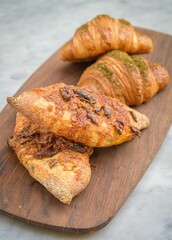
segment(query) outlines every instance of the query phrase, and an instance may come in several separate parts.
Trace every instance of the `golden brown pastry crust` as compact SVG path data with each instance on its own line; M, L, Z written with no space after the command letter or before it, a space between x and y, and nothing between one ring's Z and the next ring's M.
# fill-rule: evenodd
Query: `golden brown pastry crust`
M41 128L46 129L58 135L74 141L79 142L92 147L104 147L110 146L131 140L139 131L136 131L137 125L141 127L139 130L147 127L149 123L147 117L140 113L136 112L135 115L139 115L138 119L142 119L140 123L136 121L131 113L133 109L130 109L119 101L118 100L88 92L84 89L62 83L56 84L43 88L36 88L26 92L15 98L8 98L8 102L26 117L34 123L42 127Z
M61 59L65 61L78 61L91 59L96 57L113 49L122 50L129 53L147 53L152 51L152 42L151 38L147 36L136 31L132 25L127 21L123 19L115 19L107 15L99 15L93 19L76 30L76 31L72 39L65 44L60 50L59 54Z
M20 114L18 114L16 120L16 124L13 135L9 141L9 145L13 148L17 155L19 160L25 167L29 171L30 175L38 181L50 192L57 198L62 202L69 205L73 197L79 194L82 190L86 188L90 180L91 175L91 171L89 161L89 157L92 152L92 148L85 146L81 146L81 144L76 143L55 135L49 132L39 128L38 126L32 123L26 118Z
M158 63L153 63L145 59L141 56L137 55L130 56L126 53L122 51L117 50L113 50L99 58L96 62L87 68L82 75L78 83L78 86L91 90L100 94L104 94L113 98L117 98L124 103L128 105L139 105L151 99L156 93L164 88L168 84L169 76L167 70Z

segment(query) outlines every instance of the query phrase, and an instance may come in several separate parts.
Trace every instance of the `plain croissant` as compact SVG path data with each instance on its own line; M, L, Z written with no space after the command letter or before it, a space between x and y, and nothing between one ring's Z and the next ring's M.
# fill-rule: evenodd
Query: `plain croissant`
M169 77L167 70L159 64L151 62L138 55L129 56L128 54L122 51L117 50L113 50L105 54L101 57L93 64L88 67L81 76L77 86L79 86L100 94L104 94L108 96L117 98L124 103L131 106L134 105L139 105L151 99L154 95L165 87L168 83Z
M134 135L138 134L141 129L146 128L149 124L148 118L144 115L128 107L116 99L113 99L106 96L88 92L85 89L61 83L60 84L56 84L43 88L38 88L27 91L17 97L7 98L8 101L14 108L40 127L58 135L74 141L79 142L92 147L105 147L115 145L132 139Z
M115 19L107 15L99 15L93 19L80 27L76 31L72 39L68 41L65 45L61 47L59 54L61 60L68 61L77 61L86 60L94 58L111 50L122 50L128 53L147 53L151 52L153 47L151 38L144 34L137 32L133 26L127 21L123 19Z

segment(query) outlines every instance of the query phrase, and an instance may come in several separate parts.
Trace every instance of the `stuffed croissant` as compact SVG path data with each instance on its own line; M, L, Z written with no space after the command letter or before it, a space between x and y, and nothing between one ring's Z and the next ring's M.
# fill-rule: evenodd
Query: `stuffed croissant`
M16 124L13 135L8 142L11 148L13 148L16 153L21 164L29 171L30 175L38 181L52 194L58 199L62 202L69 205L73 197L79 194L82 190L86 188L90 180L91 175L91 171L89 161L89 157L92 152L92 148L89 147L82 144L71 141L64 138L56 135L46 130L39 127L20 114L18 112L16 120Z
M58 135L74 141L79 142L92 147L106 147L122 143L131 140L134 135L138 134L140 130L147 127L149 123L148 117L128 107L116 99L113 99L103 95L98 95L90 92L82 88L62 83L56 84L43 88L37 88L23 93L17 97L11 97L7 99L9 104L11 104L14 108L40 127Z

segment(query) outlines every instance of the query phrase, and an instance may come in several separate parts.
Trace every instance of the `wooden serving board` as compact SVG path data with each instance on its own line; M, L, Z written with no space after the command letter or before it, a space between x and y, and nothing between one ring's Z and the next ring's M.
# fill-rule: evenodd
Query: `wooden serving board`
M89 186L78 196L74 198L70 206L66 206L53 197L46 189L33 179L19 162L13 151L7 146L7 140L12 133L15 121L15 112L10 106L6 106L1 113L0 128L0 212L2 213L36 225L61 231L82 232L88 232L97 230L106 225L119 210L135 187L152 161L170 126L172 121L172 111L171 107L172 101L172 81L170 81L168 87L153 98L150 102L139 107L137 109L148 116L150 120L150 127L142 132L141 136L127 143L109 148L103 149L95 149L93 156L91 157L92 169L92 176ZM35 87L46 86L60 81L69 84L76 84L80 76L89 63L69 63L61 62L58 57L58 52L57 52L47 60L28 80L20 89L16 94L17 95L25 90ZM145 56L153 61L156 61L166 66L171 76L172 74L172 37L168 35L148 30L140 29L139 30L151 36L154 44L154 49L153 53Z

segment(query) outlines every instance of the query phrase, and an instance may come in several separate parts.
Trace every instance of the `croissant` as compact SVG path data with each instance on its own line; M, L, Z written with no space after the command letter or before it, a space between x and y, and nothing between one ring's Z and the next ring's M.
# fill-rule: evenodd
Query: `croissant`
M115 19L107 15L99 15L93 19L80 27L76 31L72 39L67 42L64 46L62 46L59 52L60 59L66 61L78 61L91 59L96 57L111 50L122 50L128 53L148 53L152 51L153 46L151 38L148 36L140 33L136 31L134 27L127 21L123 19Z
M7 101L22 114L40 127L58 135L74 141L79 142L92 147L105 147L110 146L131 140L134 135L138 134L140 130L147 127L149 123L149 121L146 116L131 109L116 99L110 98L104 95L100 95L86 91L85 89L61 83L60 84L56 84L43 88L36 88L32 90L24 92L20 96L8 98Z
M91 171L89 161L89 157L92 152L92 148L83 145L79 143L74 142L58 136L54 134L39 127L20 114L18 112L16 120L16 124L13 135L8 142L11 148L13 148L16 153L21 164L29 171L30 175L38 181L51 193L58 199L62 202L69 205L73 197L77 195L85 188L86 188L90 180L91 175Z
M139 105L151 99L155 94L161 90L167 85L169 78L168 72L164 67L157 63L154 63L145 59L141 56L137 55L130 56L126 53L122 51L117 50L113 50L102 56L93 64L87 68L81 76L77 86L83 87L92 91L112 97L117 98L121 101L127 105Z

